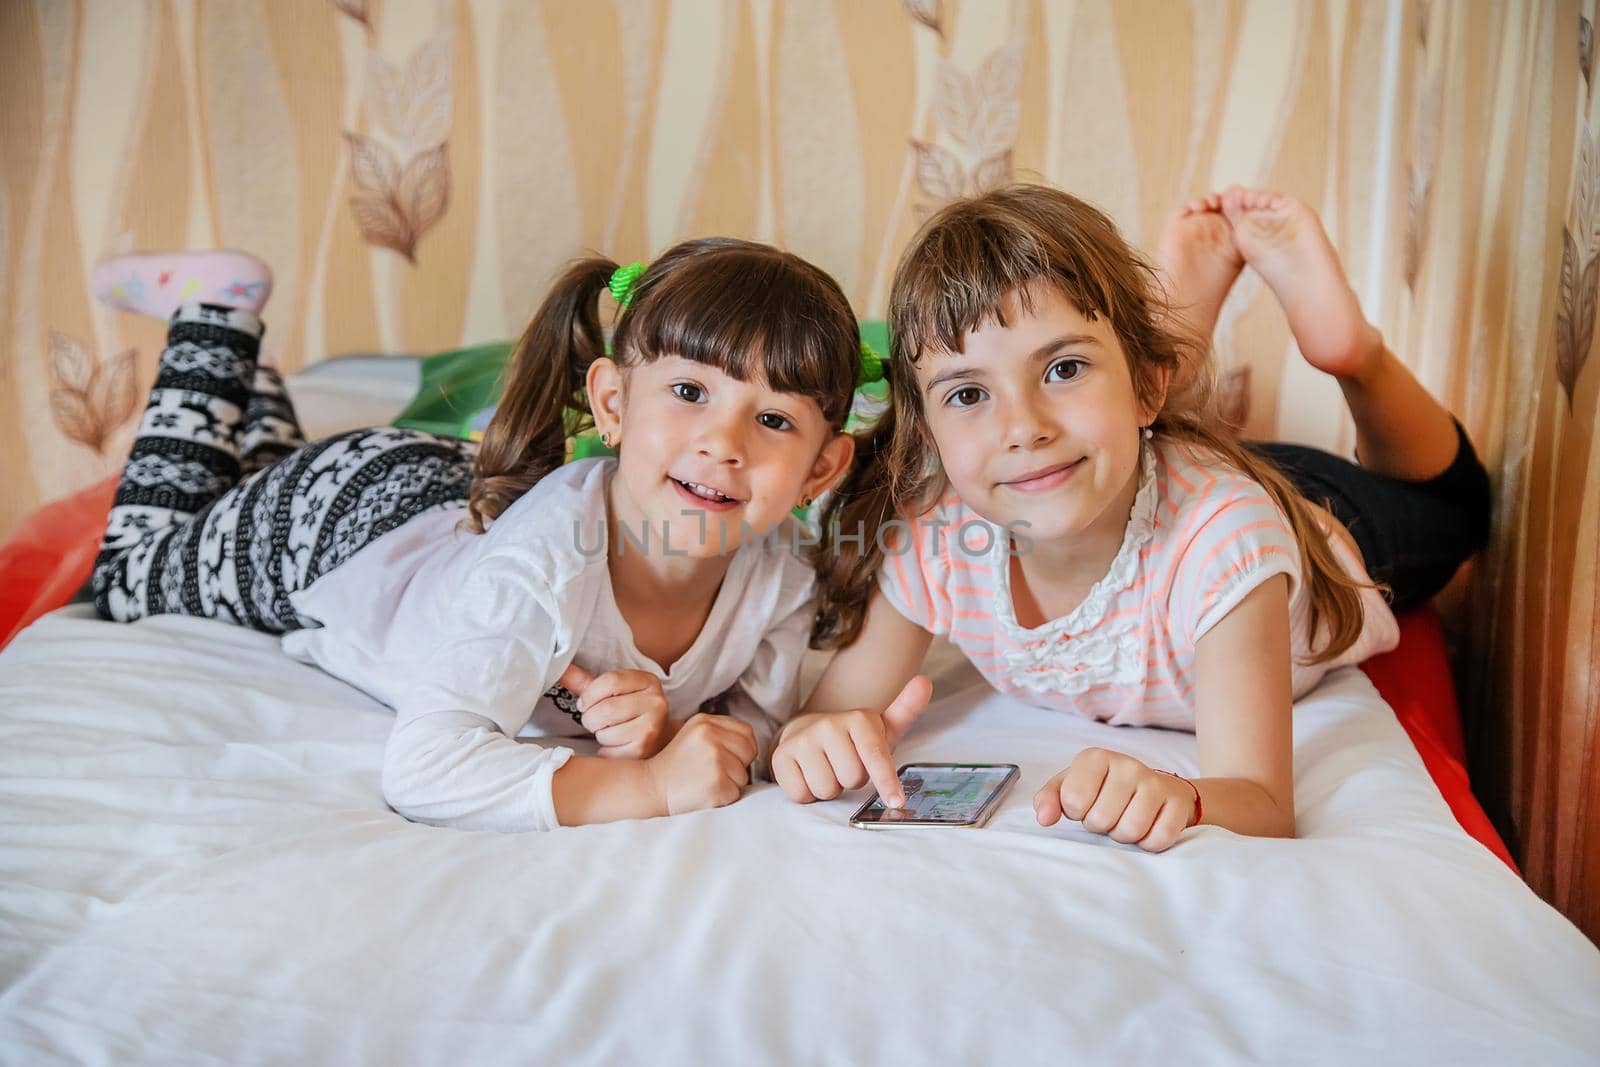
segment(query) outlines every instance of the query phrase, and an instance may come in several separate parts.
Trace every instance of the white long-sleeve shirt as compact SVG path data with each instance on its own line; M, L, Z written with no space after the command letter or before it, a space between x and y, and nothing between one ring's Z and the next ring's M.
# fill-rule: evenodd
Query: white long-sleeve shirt
M297 612L320 625L285 634L284 650L360 688L397 710L397 720L385 750L382 788L391 807L412 820L461 828L515 832L556 826L551 779L573 753L567 746L518 737L559 739L589 736L549 695L572 662L593 673L622 669L647 671L660 679L673 719L686 719L720 696L729 712L754 726L762 753L797 703L798 676L813 618L814 573L795 553L788 529L734 551L710 615L690 648L666 672L638 650L615 602L605 553L606 491L616 461L594 458L566 465L544 478L479 535L456 529L465 509L457 506L421 514L373 543L290 599Z

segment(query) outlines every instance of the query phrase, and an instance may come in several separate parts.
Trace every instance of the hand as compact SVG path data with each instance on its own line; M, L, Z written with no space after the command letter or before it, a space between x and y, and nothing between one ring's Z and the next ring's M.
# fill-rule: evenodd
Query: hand
M1099 748L1081 750L1067 768L1049 780L1034 796L1035 815L1041 827L1055 824L1062 816L1079 821L1091 832L1105 834L1122 844L1136 844L1147 851L1160 852L1171 846L1192 821L1197 809L1197 791L1186 780L1151 768L1131 756Z
M675 732L669 716L668 704L658 678L648 672L636 670L607 671L597 676L572 663L561 676L559 683L577 696L582 725L594 735L600 746L597 755L608 758L648 758L660 752L672 738Z
M832 799L871 780L887 807L900 808L905 800L892 757L892 748L926 708L933 687L927 676L914 676L881 714L868 709L806 714L792 721L783 731L771 758L772 776L790 799L798 803Z
M758 753L754 729L747 722L727 716L701 713L693 716L682 725L665 749L647 761L661 809L668 815L727 805L738 799L742 789L750 780L749 766Z

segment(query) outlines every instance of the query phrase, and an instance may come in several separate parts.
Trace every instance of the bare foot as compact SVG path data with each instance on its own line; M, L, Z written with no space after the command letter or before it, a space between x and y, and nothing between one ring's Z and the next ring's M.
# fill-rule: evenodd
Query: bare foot
M1214 329L1223 302L1246 262L1234 239L1232 224L1223 213L1219 194L1210 194L1184 204L1167 221L1158 245L1157 262L1165 278L1174 313L1203 337L1209 338Z
M1222 210L1233 223L1235 239L1247 262L1273 290L1282 305L1302 354L1312 365L1336 377L1351 411L1357 434L1357 455L1363 467L1398 479L1416 481L1434 477L1447 468L1457 452L1458 438L1453 418L1384 346L1380 331L1366 320L1333 248L1316 214L1301 202L1277 193L1232 187L1222 193Z
M1259 273L1280 301L1302 355L1315 367L1339 378L1362 379L1380 368L1384 351L1380 332L1366 320L1337 255L1315 212L1302 202L1282 194L1233 186L1221 193L1221 209L1232 224L1234 238L1246 262Z
M272 290L272 273L265 263L246 252L229 250L183 252L139 253L114 257L96 265L91 283L95 297L108 305L165 321L184 303L205 303L236 308L259 314Z

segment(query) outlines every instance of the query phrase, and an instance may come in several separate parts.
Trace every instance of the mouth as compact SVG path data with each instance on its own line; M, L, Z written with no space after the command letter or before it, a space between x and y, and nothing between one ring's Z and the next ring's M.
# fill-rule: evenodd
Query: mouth
M1081 458L1074 461L1054 465L1029 472L1015 479L999 482L1001 486L1022 492L1033 493L1052 489L1064 483L1085 461Z
M727 511L739 506L743 501L713 486L668 476L670 481L680 496L695 506L715 511Z

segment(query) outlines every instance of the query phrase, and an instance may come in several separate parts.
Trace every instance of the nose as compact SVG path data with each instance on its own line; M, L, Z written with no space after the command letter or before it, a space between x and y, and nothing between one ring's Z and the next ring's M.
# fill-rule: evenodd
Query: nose
M1006 408L1006 421L1003 439L1008 451L1022 451L1036 449L1050 443L1056 435L1052 424L1036 397L1023 397L1015 400Z
M695 439L695 446L697 454L715 463L741 468L745 459L745 447L742 433L736 421L730 418L714 418L705 419Z

